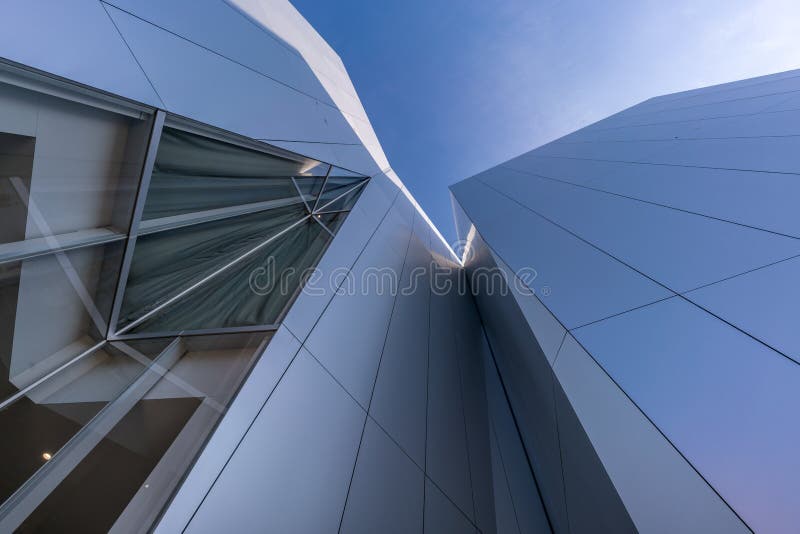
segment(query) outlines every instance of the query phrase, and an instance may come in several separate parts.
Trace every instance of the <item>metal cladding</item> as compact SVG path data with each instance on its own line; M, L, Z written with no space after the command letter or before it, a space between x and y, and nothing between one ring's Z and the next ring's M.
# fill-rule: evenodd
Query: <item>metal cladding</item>
M800 436L793 415L800 404L800 350L794 325L800 226L793 200L799 195L800 71L792 71L650 99L452 186L457 225L469 253L465 265L473 273L487 267L502 270L511 291L503 298L480 284L474 285L481 314L515 413L524 419L519 426L548 511L562 530L669 532L792 532L800 520L797 480L800 468L793 446Z
M0 532L415 532L437 533L658 532L791 532L799 522L795 411L799 404L793 268L800 259L800 231L796 211L798 73L786 73L653 99L451 187L464 257L458 259L390 167L340 58L286 0L10 0L4 3L0 51L0 314Z
M3 5L4 32L0 36L0 251L0 426L6 439L0 464L0 531L310 532L543 532L550 529L459 261L387 163L341 60L286 0L12 1Z

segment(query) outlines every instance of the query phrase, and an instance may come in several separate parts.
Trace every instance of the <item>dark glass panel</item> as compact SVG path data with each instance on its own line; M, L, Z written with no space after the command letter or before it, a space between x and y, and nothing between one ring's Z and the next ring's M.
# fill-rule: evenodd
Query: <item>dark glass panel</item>
M278 322L284 310L295 295L308 275L308 269L313 268L333 237L318 223L309 219L271 242L251 257L232 267L177 301L132 330L134 332L162 332L270 324ZM334 233L344 219L343 214L320 216L320 220Z
M141 317L154 308L231 261L252 249L306 215L305 207L301 203L285 207L143 236L137 240L122 307L119 325L123 327Z
M295 176L305 176L303 181L311 186L318 180L320 184L328 167L313 160L300 158L296 161L170 128L164 128L161 139L143 214L145 220L279 199L293 198L298 196L291 179Z
M144 399L139 401L111 431L22 524L16 532L68 532L101 533L109 530L202 401L197 398L178 398L174 399ZM113 480L109 476L110 471L114 473Z
M27 394L0 411L0 434L6 438L0 440L0 502L4 501L35 472L54 456L84 425L146 369L141 364L112 350L100 349L29 391Z
M35 509L18 528L19 532L63 531L68 532L94 532L147 530L153 523L222 415L260 353L256 350L269 335L253 333L211 336L114 342L111 349L124 353L130 362L141 361L148 365L148 370L131 380L125 394L117 397L75 437L75 445L69 452L81 451L76 466L64 477L58 464L40 474L41 481L54 476L58 483L48 495L36 497L37 492L30 493ZM92 395L91 382L74 392ZM69 429L74 433L89 419L85 418ZM62 457L54 455L50 462L64 461Z
M24 240L27 220L27 211L28 195L20 198L21 191L17 184L22 184L25 191L29 192L32 172L35 141L33 137L4 133L0 133L0 219L3 223L0 227L0 243L6 243ZM14 179L19 181L15 186Z
M318 207L318 211L344 211L352 209L360 195L365 185L355 187L364 180L362 179L340 179L332 186L326 187L326 191L321 196Z
M20 261L0 264L0 402L96 344L105 334L122 254L122 245L118 242L103 246L83 248Z

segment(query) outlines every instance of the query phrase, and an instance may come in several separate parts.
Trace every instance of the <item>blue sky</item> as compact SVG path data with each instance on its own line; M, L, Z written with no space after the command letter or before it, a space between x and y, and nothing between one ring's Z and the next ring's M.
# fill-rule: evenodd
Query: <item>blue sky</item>
M800 3L796 0L611 0L596 1L542 0L291 0L295 6L341 56L392 166L449 242L455 238L448 185L650 97L676 91L800 67Z

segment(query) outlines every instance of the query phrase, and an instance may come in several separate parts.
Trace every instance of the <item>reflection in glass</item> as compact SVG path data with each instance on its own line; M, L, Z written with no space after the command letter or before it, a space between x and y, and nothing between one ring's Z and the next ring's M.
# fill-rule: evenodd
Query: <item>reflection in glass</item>
M182 299L164 308L152 317L133 329L132 332L163 332L271 324L278 322L287 306L321 256L332 237L318 222L309 219L277 238L262 249L219 275L213 280L198 288ZM319 221L335 234L344 218L344 214L319 215Z
M356 179L336 177L336 178L331 177L323 193L320 197L318 205L318 209L325 212L342 211L346 211L351 210L362 191L364 182L363 178Z
M165 127L161 140L130 267L116 331L120 333L158 333L271 324L276 322L303 282L303 272L315 264L343 218L338 214L350 210L361 193L365 177L299 156L294 160ZM266 277L279 281L277 289L265 292L251 287L253 276L267 284ZM310 214L315 208L323 214Z
M18 532L59 531L104 532L113 529L123 532L148 530L230 402L269 336L262 333L120 342L112 343L76 364L69 372L59 373L0 413L0 427L23 431L23 439L7 441L2 459L4 499L35 472L27 486L54 487L50 492L28 491L17 496L19 503L34 510L20 526ZM43 425L50 429L45 432L34 432ZM0 523L0 529L13 525Z
M221 220L164 232L141 236L137 241L122 307L120 327L124 327L231 261L257 246L305 216L305 208L301 205L294 205L261 213L255 213L231 219Z
M0 264L0 402L90 348L106 335L107 322L122 255L122 243L112 243L104 246L83 248L20 261Z
M297 197L297 191L292 182L291 177L307 177L301 182L308 183L309 191L317 184L321 184L328 166L307 158L289 159L203 137L171 128L164 128L161 138L142 219L147 220L240 205Z
M65 370L29 391L15 402L0 411L0 434L6 438L0 441L0 502L5 500L36 471L48 461L47 456L54 457L62 447L110 401L126 388L128 384L144 370L144 366L116 351L100 349L75 363Z
M51 236L69 235L72 243L83 233L103 228L121 235L128 229L145 150L150 130L150 116L146 120L126 116L67 100L0 83L0 108L14 109L13 115L6 114L0 128L0 221L0 243L11 243Z

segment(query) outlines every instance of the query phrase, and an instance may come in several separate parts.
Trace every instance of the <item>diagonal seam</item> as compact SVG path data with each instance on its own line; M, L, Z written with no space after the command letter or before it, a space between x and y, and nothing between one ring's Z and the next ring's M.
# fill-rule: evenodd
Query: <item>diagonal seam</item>
M100 3L117 32L134 60L143 74L164 108L165 110L167 107L166 103L157 90L155 86L135 54L111 15L106 7L106 3L100 0Z
M622 198L679 212L706 218L713 220L764 232L800 241L800 237L756 226L706 214L669 205L603 189L589 186L573 182L568 180L552 177L538 173L515 168L503 164L500 167L517 173L535 177L608 195Z

